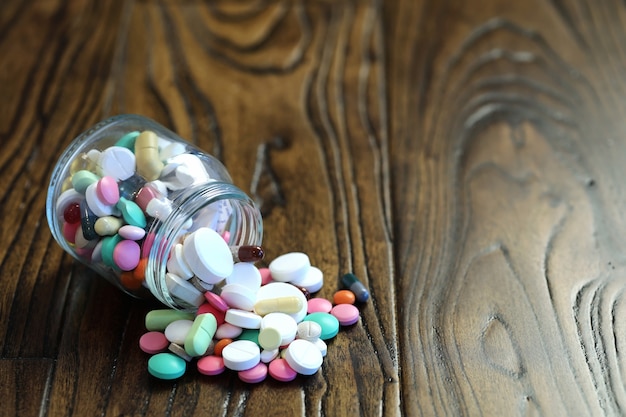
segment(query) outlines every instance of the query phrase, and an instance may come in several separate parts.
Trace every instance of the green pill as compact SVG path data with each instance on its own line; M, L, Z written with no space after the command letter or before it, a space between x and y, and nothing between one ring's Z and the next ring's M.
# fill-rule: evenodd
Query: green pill
M88 186L96 182L100 179L97 175L89 171L85 170L80 170L72 175L71 180L73 188L79 193L84 195Z
M180 377L186 372L186 361L178 356L170 353L158 353L150 358L148 362L148 370L150 374L160 379L169 380L175 379Z
M171 323L178 320L194 320L194 314L170 309L162 309L158 310L153 310L147 313L145 319L145 326L148 331L164 331L167 326Z

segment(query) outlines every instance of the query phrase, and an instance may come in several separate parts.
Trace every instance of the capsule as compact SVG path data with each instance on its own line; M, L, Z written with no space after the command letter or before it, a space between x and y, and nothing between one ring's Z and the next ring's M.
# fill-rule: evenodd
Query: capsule
M365 286L361 283L355 275L351 273L347 273L342 277L341 281L343 286L351 291L355 294L356 300L360 302L364 302L368 300L370 295L368 291Z
M137 136L135 143L136 169L138 174L140 175L148 181L150 181L158 179L164 166L159 157L158 138L154 132L150 131L145 131Z
M257 314L262 316L274 312L278 312L290 314L299 312L303 306L302 301L299 297L293 296L286 296L284 297L279 297L271 299L264 299L257 302L254 306L254 310Z
M86 200L82 200L79 205L81 216L81 225L84 238L88 240L93 240L99 237L95 229L95 224L98 218L89 207Z
M259 246L251 246L246 245L242 246L234 246L230 248L235 262L256 262L262 260L264 256L264 250Z

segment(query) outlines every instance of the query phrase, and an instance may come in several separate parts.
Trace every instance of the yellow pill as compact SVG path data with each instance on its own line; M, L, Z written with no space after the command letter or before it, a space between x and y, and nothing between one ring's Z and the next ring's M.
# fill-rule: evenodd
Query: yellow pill
M148 181L152 181L158 179L164 166L159 157L158 142L158 137L153 131L144 131L136 138L135 145L136 169L138 174L140 175Z
M303 306L301 299L295 296L288 296L284 297L280 297L271 299L264 299L258 302L254 306L254 310L257 314L262 316L274 312L278 312L290 314L299 312Z
M120 228L124 225L123 221L119 218L114 216L106 216L98 218L94 227L97 234L101 236L111 236L116 234Z

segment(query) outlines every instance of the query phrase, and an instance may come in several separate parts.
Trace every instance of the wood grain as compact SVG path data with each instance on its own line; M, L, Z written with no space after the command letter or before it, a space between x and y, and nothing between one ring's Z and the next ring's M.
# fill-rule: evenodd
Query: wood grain
M0 415L251 415L408 415L485 415L615 416L626 414L626 368L622 354L626 348L624 257L626 144L624 140L626 6L615 0L451 1L378 0L302 1L297 0L185 1L159 0L91 2L84 0L6 1L0 9L0 205L0 326ZM361 323L343 330L329 345L322 371L287 384L269 380L255 386L242 383L233 372L209 379L192 368L176 382L155 380L146 371L147 356L138 349L145 313L160 306L154 301L130 299L63 253L50 235L44 213L48 177L61 151L76 135L106 116L135 112L152 118L224 161L236 184L257 201L264 215L265 264L284 252L305 251L326 276L321 296L330 299L345 271L357 274L372 292L371 301L361 307Z

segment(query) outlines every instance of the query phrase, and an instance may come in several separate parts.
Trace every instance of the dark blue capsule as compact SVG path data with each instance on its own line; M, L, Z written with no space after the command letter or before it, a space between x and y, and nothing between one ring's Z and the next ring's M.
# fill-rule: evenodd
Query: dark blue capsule
M368 300L370 295L368 291L365 286L361 283L355 275L351 273L347 273L342 277L341 281L344 288L351 290L355 294L356 300L360 302L364 302Z
M127 200L134 201L138 193L141 189L146 183L144 178L136 174L126 179L119 182L118 185L120 196Z
M98 218L95 214L89 207L85 199L80 202L81 226L84 238L87 240L94 240L99 238L99 236L95 230L95 224Z

